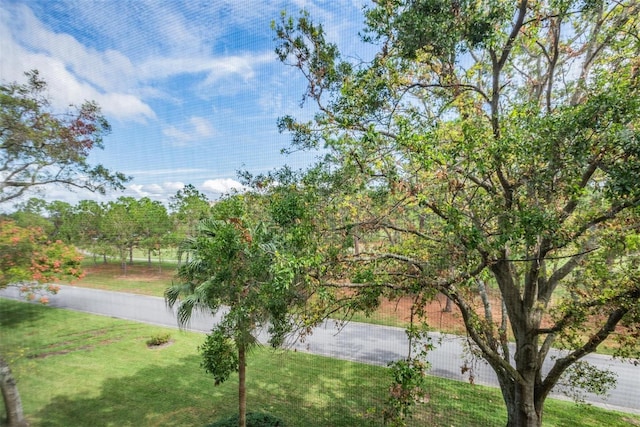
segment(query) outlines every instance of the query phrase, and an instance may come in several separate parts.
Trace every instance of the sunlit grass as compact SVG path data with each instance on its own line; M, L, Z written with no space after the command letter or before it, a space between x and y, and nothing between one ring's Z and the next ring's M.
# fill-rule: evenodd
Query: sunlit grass
M131 322L0 299L0 350L10 362L19 383L27 415L33 426L201 426L236 412L237 382L234 377L217 388L202 369L196 348L202 342L203 336ZM250 410L269 412L285 420L289 426L382 426L380 419L387 393L389 379L385 368L342 361L295 352L260 349L250 355L248 371L248 401ZM504 425L505 413L499 390L429 377L429 401L419 407L413 425L448 426L485 426ZM640 425L640 417L550 400L545 413L545 426L619 426ZM150 350L145 343L152 336L168 332L172 335L172 345Z
M86 258L83 262L84 278L73 283L74 285L83 287L155 296L163 296L166 288L170 286L175 277L176 263L163 263L153 262L149 264L143 261L137 261L123 268L118 261L112 260L105 264L100 261L96 264L92 259Z

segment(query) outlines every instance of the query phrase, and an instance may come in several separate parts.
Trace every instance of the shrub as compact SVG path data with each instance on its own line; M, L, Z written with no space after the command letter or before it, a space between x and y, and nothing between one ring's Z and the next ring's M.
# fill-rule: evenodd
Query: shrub
M156 334L150 337L146 342L147 346L151 347L158 346L165 344L169 342L172 336L168 333L162 333L160 334Z
M248 412L246 418L246 423L247 427L284 427L285 425L282 420L268 413L256 412ZM207 427L238 427L238 414L226 418L208 425Z

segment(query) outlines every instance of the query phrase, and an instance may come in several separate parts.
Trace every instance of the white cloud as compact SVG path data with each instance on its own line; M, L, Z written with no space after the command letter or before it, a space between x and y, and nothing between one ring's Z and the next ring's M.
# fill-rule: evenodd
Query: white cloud
M149 105L145 103L139 98L133 95L113 93L107 94L98 94L93 99L101 106L104 113L110 116L115 117L123 121L129 120L139 122L145 122L146 120L155 118L155 114Z
M179 190L181 190L184 188L185 184L182 182L177 181L179 182L167 182L163 183L163 187L167 190L173 192L171 193L175 193Z
M135 78L135 68L129 59L119 52L109 49L103 52L84 46L69 34L53 32L44 27L29 8L23 5L17 9L15 16L19 22L18 27L23 28L19 35L22 42L31 48L52 58L60 58L64 60L66 66L74 72L80 79L89 81L94 85L105 91L122 91L130 87Z
M163 129L162 132L165 136L169 138L171 145L178 147L182 147L186 146L193 140L193 136L187 132L180 130L174 126L170 126Z
M271 52L264 52L259 54L229 55L216 57L206 56L190 56L156 57L145 60L137 68L137 75L143 79L164 79L178 75L189 74L205 73L206 77L202 84L206 86L212 85L223 79L231 77L239 77L243 82L255 78L255 66L267 62L275 62L275 55Z
M3 54L3 59L0 64L0 79L7 81L24 81L23 71L38 69L48 85L54 108L64 108L70 104L78 105L87 100L93 100L97 102L108 117L126 121L143 121L156 117L150 106L137 96L123 91L130 86L132 70L132 65L127 58L115 51L99 52L86 48L70 35L57 33L47 30L26 6L20 5L10 10L0 8L0 50Z
M141 197L139 198L144 197L148 195L148 193L142 188L145 186L138 184L131 184L126 187L125 193L133 194L136 198Z
M184 147L200 142L203 138L207 138L215 135L216 133L214 128L211 124L210 120L204 117L192 116L183 124L179 127L175 126L169 126L163 129L162 132L169 140L170 144L176 147Z
M140 184L129 184L124 192L119 194L113 194L111 199L115 199L121 195L130 196L138 199L145 197L156 200L168 205L170 198L175 195L177 191L184 189L184 183L178 182L167 181L162 183ZM198 190L213 197L223 194L227 194L233 191L242 191L246 189L241 183L229 178L207 180L198 187Z
M246 188L239 182L229 178L224 178L222 179L218 179L208 180L203 183L201 187L202 187L203 191L219 194L223 194L228 193L234 190L241 191Z
M209 120L202 117L192 117L189 121L193 128L194 132L197 136L204 137L212 136L214 134L214 130Z
M3 58L0 68L0 79L7 81L23 81L23 71L37 68L50 86L50 93L57 107L81 103L85 100L95 100L102 108L107 117L125 121L143 122L157 117L143 97L172 98L156 88L154 81L178 76L204 74L198 90L233 78L245 82L256 77L256 65L275 59L272 53L214 56L202 50L204 36L193 33L184 18L172 12L165 14L156 9L155 19L162 20L168 39L162 43L182 47L166 51L166 46L152 57L133 59L114 49L101 50L85 46L69 34L52 31L41 22L27 5L19 5L0 9L0 48ZM184 134L176 138L176 129L166 129L181 144L189 141ZM204 136L213 131L198 124L198 136ZM196 50L184 48L186 46L199 46Z
M125 174L138 177L141 176L159 176L173 174L179 174L202 173L208 171L207 169L199 168L177 168L173 169L150 169L128 170Z
M145 192L152 194L157 195L165 193L165 189L161 185L157 184L152 184L148 185L144 185L143 188Z
M168 204L170 198L175 195L177 191L184 188L184 184L181 182L161 182L163 183L140 184L129 184L124 192L124 195L131 196L138 198L148 197L150 199L159 201L165 204Z

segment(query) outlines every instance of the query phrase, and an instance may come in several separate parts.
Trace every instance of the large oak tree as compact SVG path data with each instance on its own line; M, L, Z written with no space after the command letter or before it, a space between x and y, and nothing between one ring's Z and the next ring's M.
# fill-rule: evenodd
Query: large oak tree
M305 12L295 19L284 16L274 26L277 36L277 53L283 62L300 70L309 83L303 99L315 103L319 113L308 123L287 116L281 120L281 128L292 132L295 147L325 148L326 159L312 172L319 182L317 192L327 194L321 218L333 232L327 259L334 277L325 284L327 292L350 286L352 296L374 300L384 293L413 296L417 315L435 290L452 300L460 312L475 350L496 372L507 409L509 426L541 426L545 399L563 376L589 386L588 374L598 373L582 367L581 358L597 349L606 340L617 340L619 356L638 356L640 308L640 274L637 263L640 189L640 5L638 1L509 1L379 0L367 10L363 40L376 46L377 54L369 61L341 57L337 46L328 42L321 25L314 24ZM561 356L549 361L552 346L566 349ZM354 238L360 243L357 251L347 250ZM541 370L544 362L551 362L550 371Z

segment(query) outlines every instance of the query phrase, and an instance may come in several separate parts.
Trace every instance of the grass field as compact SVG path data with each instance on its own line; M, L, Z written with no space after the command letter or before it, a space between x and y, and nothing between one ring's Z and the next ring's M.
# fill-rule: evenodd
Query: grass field
M170 286L175 276L176 263L165 263L159 264L156 260L150 264L143 261L137 261L127 266L125 271L118 261L112 260L105 265L100 261L95 264L91 258L86 258L83 262L84 278L76 281L72 284L80 286L99 289L163 297L166 288Z
M33 426L119 426L201 426L235 412L237 391L235 377L217 388L200 367L196 349L203 339L203 335L170 330L173 342L164 348L148 349L145 343L151 336L168 330L148 325L0 299L0 350L10 363L18 380L27 415ZM258 349L250 357L248 371L248 400L250 409L269 412L285 420L288 426L378 426L389 382L385 368L341 361L301 353ZM498 390L430 377L430 399L421 405L413 425L444 426L488 426L503 425L505 421L503 405ZM640 425L640 417L549 400L545 417L545 426L619 426Z

